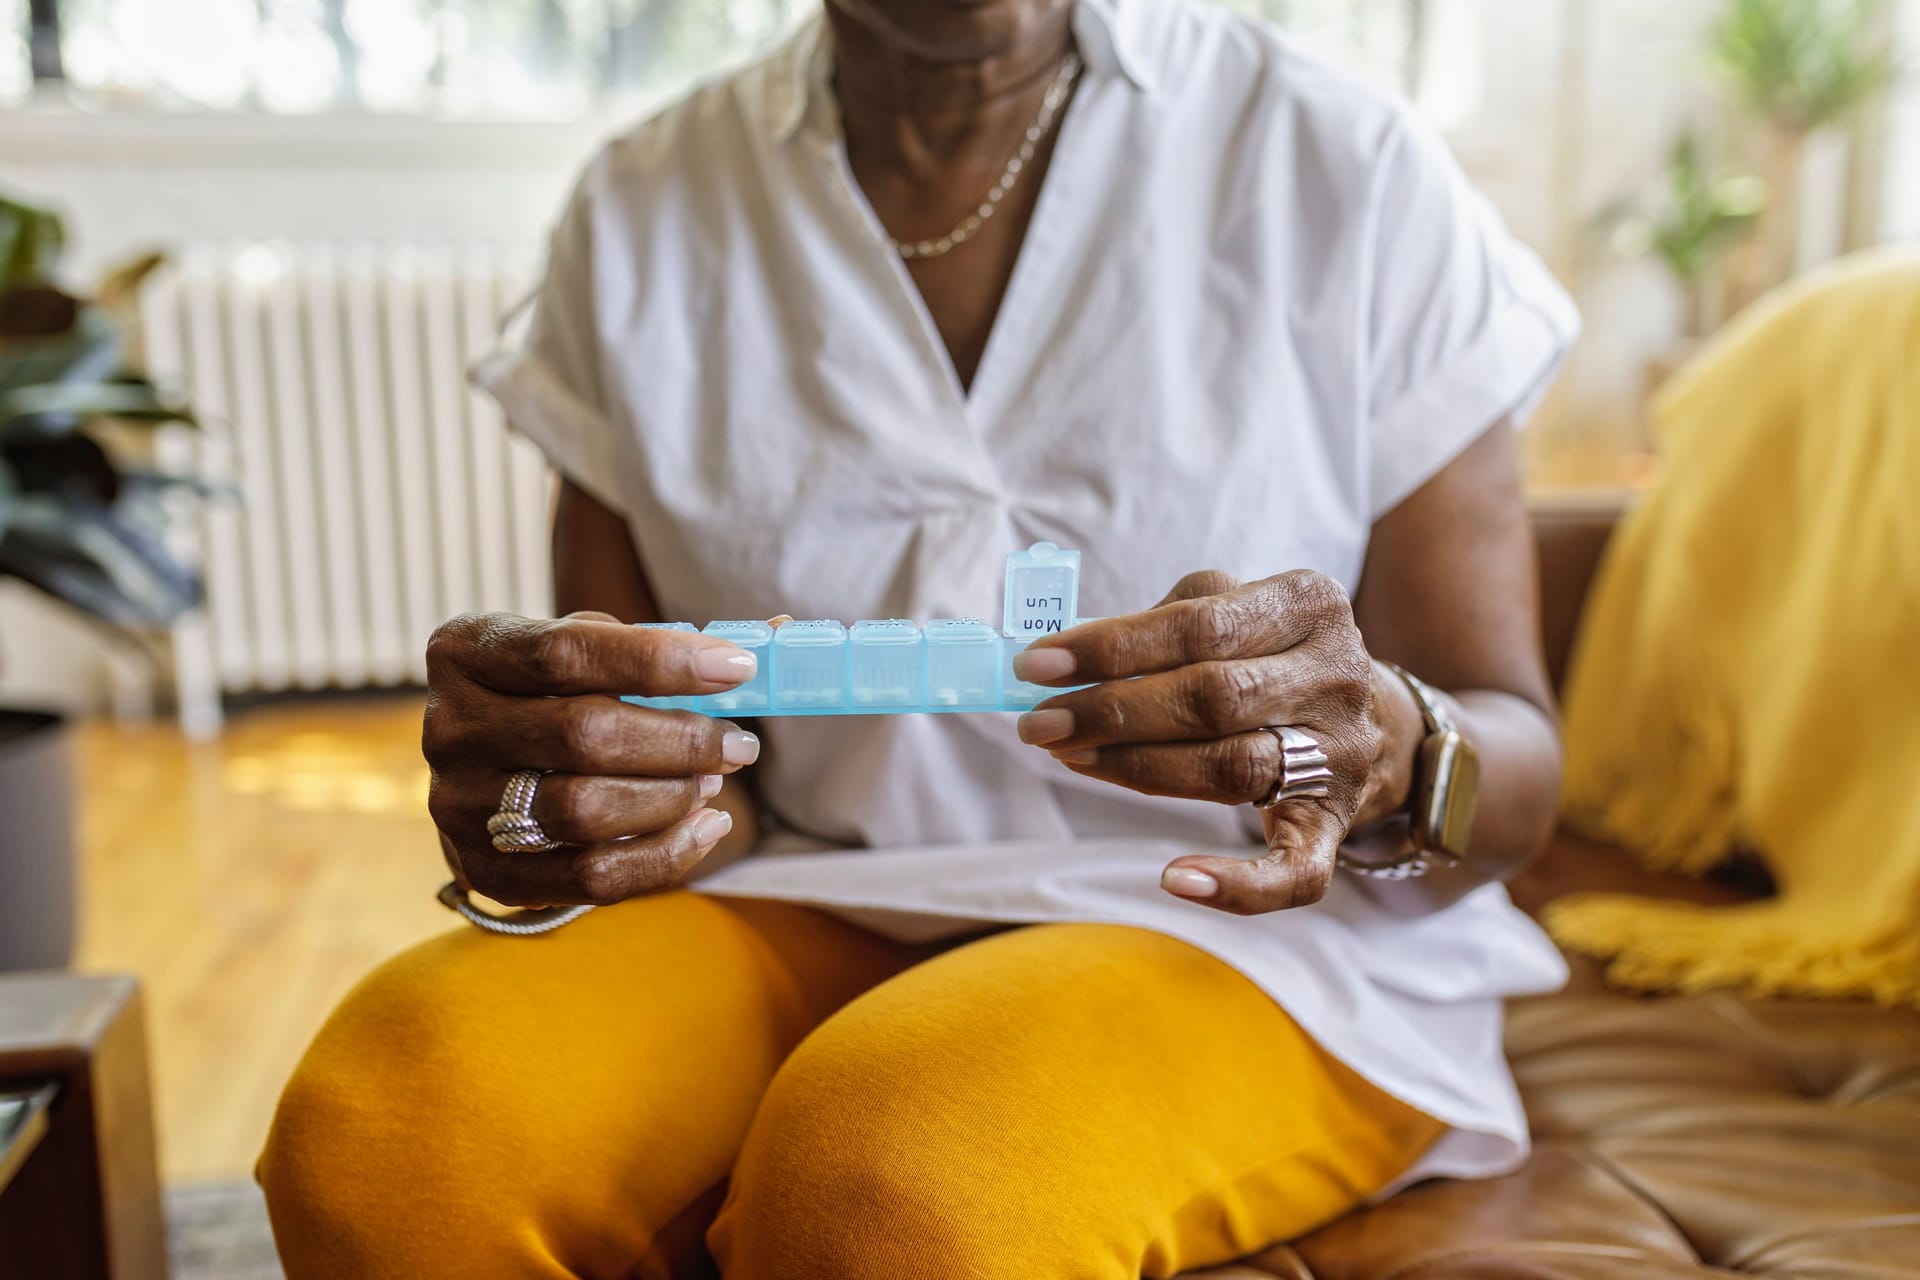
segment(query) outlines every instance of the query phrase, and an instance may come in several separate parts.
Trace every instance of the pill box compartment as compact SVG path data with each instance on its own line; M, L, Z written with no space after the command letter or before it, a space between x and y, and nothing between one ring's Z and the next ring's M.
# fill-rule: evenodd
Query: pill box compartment
M928 622L925 629L928 705L940 707L993 709L999 705L999 681L1001 661L1001 636L991 625L980 619L941 619Z
M703 713L722 715L766 710L771 706L772 664L771 644L775 629L763 620L715 621L704 628L704 634L721 638L754 655L758 665L754 678L730 691L688 699L688 707Z
M849 675L848 630L841 622L830 620L802 620L785 623L773 633L773 696L775 708L810 709L842 708L848 705Z
M925 667L921 628L909 619L859 620L850 629L851 704L857 708L917 707L925 698Z
M663 709L685 709L697 702L697 698L689 696L645 697L634 696L623 699L637 704ZM657 622L633 624L639 629L643 629L698 634L698 628L687 622Z
M1000 706L1007 709L1025 709L1066 690L1059 688L1034 685L1021 680L1012 671L1013 658L1026 649L1031 642L1028 638L1006 636L1001 638L1000 671L1002 682Z

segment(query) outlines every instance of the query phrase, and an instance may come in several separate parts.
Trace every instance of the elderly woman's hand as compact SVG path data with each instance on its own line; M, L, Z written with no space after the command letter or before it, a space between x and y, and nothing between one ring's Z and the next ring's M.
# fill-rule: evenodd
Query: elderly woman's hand
M620 701L619 694L670 696L721 692L753 677L756 659L745 651L706 636L626 626L604 613L578 613L556 620L534 620L505 614L463 615L438 628L427 647L429 694L422 743L432 776L429 806L449 865L460 884L508 905L606 904L676 886L731 829L730 815L707 805L721 788L721 778L758 758L759 739L731 723L688 712L644 708ZM513 773L542 770L531 813L559 849L546 852L502 852L486 830Z
M1309 904L1326 894L1341 842L1361 818L1398 806L1404 798L1413 740L1393 691L1394 678L1369 657L1342 587L1321 574L1298 570L1243 586L1224 573L1189 574L1157 606L1143 613L1101 620L1038 641L1015 660L1016 675L1038 684L1101 683L1050 699L1020 719L1019 734L1078 772L1143 792L1240 804L1262 801L1281 774L1281 743L1266 727L1294 726L1316 738L1334 773L1327 797L1289 800L1264 812L1268 853L1256 859L1188 856L1169 865L1161 883L1168 891L1235 913L1252 914Z

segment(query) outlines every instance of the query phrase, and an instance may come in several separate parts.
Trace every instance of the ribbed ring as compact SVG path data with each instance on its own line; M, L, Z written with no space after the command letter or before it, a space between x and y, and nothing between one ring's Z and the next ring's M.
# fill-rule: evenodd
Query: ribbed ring
M494 847L501 852L544 852L560 847L560 843L549 838L531 812L534 799L543 772L535 770L520 770L513 774L506 785L497 811L486 823Z
M1313 737L1293 726L1263 726L1261 730L1275 736L1281 747L1281 759L1279 773L1266 796L1257 804L1264 810L1295 799L1327 797L1330 793L1330 783L1333 778L1329 760Z

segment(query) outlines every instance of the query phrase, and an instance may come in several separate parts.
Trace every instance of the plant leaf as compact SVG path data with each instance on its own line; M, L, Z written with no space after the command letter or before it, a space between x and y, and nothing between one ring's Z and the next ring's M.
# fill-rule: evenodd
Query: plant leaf
M99 304L110 309L129 307L135 302L145 281L168 261L166 254L156 251L146 251L124 262L112 269L102 281L95 293Z
M3 457L0 457L0 538L4 538L13 510L19 499L18 485L11 468Z
M202 584L198 574L179 562L163 540L167 525L166 512L157 502L125 499L110 507L85 501L74 505L76 521L88 527L99 540L90 544L101 551L109 542L117 546L129 568L137 561L143 574L178 604L175 614L202 603Z
M128 486L156 491L184 489L199 497L239 503L243 497L242 491L235 483L197 475L148 467L121 467L119 471L121 481Z
M167 625L199 601L198 584L192 575L115 523L104 511L39 495L25 495L16 505L13 519L0 544L0 576L15 576L113 625L132 630L152 630Z
M84 419L97 416L110 416L132 422L151 423L174 422L199 425L184 402L165 395L151 384L139 381L77 383L61 381L16 387L0 392L0 432L23 420L32 419L39 430L71 429Z
M1897 70L1881 20L1887 0L1731 0L1715 32L1713 56L1749 105L1779 128L1803 134L1837 122L1888 84Z
M96 382L108 380L122 365L122 336L109 318L95 308L82 308L72 330L55 336L10 340L0 347L0 392L37 384L59 382Z
M0 292L26 284L43 282L50 277L66 240L64 225L59 216L51 211L0 196Z
M0 578L13 577L85 614L115 628L137 632L153 630L165 623L149 616L138 602L128 597L103 571L82 561L66 561L42 555L31 535L21 536L16 530L0 540Z

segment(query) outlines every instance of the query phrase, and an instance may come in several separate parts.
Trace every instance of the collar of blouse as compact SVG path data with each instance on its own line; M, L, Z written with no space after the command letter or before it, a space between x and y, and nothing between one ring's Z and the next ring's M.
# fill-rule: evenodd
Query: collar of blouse
M1089 75L1119 75L1138 92L1153 94L1163 79L1165 43L1161 36L1171 7L1170 0L1076 0L1073 16L1074 39ZM760 109L769 137L782 144L805 129L822 137L834 137L838 131L837 109L831 89L831 45L822 15L812 16L769 70Z

